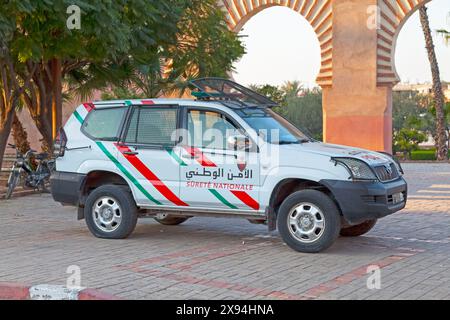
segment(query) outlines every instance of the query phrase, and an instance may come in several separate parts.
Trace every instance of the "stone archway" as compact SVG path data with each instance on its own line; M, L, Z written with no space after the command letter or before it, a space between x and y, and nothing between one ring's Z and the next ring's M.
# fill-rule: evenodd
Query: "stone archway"
M225 10L228 25L230 29L238 32L249 19L260 11L272 6L282 6L290 8L304 16L315 30L321 45L322 55L322 67L316 82L323 88L324 136L326 142L355 146L380 151L392 152L392 87L399 81L395 67L395 46L398 35L405 22L418 8L432 0L218 0ZM379 15L378 26L370 27L369 22L373 17L373 7L378 8Z
M400 80L396 70L395 61L395 52L397 40L401 30L406 22L419 8L432 0L411 0L407 1L397 0L379 0L380 12L380 27L378 31L377 46L377 67L378 71L377 76L378 85L382 86L385 85L391 86L397 84Z
M245 24L254 16L265 9L276 6L280 6L289 8L303 16L310 24L314 30L320 43L321 51L321 69L316 81L322 87L328 87L332 85L332 11L331 0L221 0L226 9L226 13L227 23L230 29L238 33Z

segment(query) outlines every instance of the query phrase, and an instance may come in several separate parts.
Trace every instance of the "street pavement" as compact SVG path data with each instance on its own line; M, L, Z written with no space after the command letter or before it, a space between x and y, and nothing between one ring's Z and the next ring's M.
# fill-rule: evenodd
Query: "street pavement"
M127 299L363 299L450 299L450 164L404 164L410 190L410 198L407 208L402 212L381 220L370 234L359 238L340 238L334 246L325 253L312 255L296 253L284 245L277 232L269 233L265 226L251 224L245 220L233 219L194 218L179 227L161 226L152 219L140 220L135 233L127 240L100 240L91 236L83 221L76 221L76 210L54 203L49 195L35 195L8 201L0 201L0 282L24 283L29 285L44 284L60 285L73 284L79 271L82 286L97 289Z

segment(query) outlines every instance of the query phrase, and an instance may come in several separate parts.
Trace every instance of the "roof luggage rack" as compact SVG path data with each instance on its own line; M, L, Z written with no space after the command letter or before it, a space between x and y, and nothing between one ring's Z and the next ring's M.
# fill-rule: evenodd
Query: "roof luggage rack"
M278 104L264 96L233 81L220 78L203 78L201 79L193 80L188 83L196 89L192 93L193 96L199 100L206 101L217 101L228 107L237 109L251 107L257 107L270 108L278 106Z

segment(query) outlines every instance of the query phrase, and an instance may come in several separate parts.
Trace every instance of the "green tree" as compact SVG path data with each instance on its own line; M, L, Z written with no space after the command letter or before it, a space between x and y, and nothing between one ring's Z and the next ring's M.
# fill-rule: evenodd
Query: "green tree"
M433 111L433 97L430 95L422 95L415 91L410 91L406 92L393 92L393 127L394 133L399 131L405 128L409 129L413 128L429 135L435 135L436 131L436 115Z
M304 90L300 83L295 81L291 82L287 81L283 86L279 87L271 85L251 85L250 88L259 93L266 96L275 102L278 103L279 107L274 108L274 111L281 115L315 139L319 140L323 140L323 118L322 97L322 93L320 89ZM303 91L304 95L299 96L299 93Z
M305 130L309 134L316 140L323 140L323 116L322 97L322 93L320 89L314 89L310 90L305 90L304 95L300 97L296 96L293 96L287 99L286 106L284 109L284 114L287 119L301 129Z
M80 84L86 87L101 87L128 75L125 67L131 59L145 63L157 58L161 43L176 43L177 20L181 14L185 1L177 0L166 1L126 0L113 1L105 0L96 1L94 6L89 0L48 0L44 1L22 0L3 2L0 6L0 36L11 59L9 77L16 77L11 80L23 85L25 89L20 95L44 139L45 145L49 146L61 124L62 92L63 81L69 76ZM81 9L81 30L70 30L65 26L68 16L66 12L69 5L78 5ZM27 82L28 77L33 80Z
M112 88L111 96L120 97L124 92L123 87L127 87L129 92L135 96L152 97L157 97L161 95L183 95L187 87L187 80L204 77L227 77L228 72L232 70L234 62L240 58L246 52L238 36L227 28L223 11L217 5L217 0L189 0L184 2L180 16L177 23L176 41L160 45L158 57L148 64L142 64L138 61L134 61L132 76L119 86Z
M293 97L297 97L301 94L304 89L304 88L300 81L287 81L281 86L281 90L285 93L286 97L290 98Z
M427 135L421 132L416 129L410 128L404 128L394 134L394 152L401 152L410 159L412 151L419 150L419 144L425 142L427 139Z
M267 97L273 101L278 104L278 107L274 108L274 111L282 115L285 115L286 97L286 96L285 92L278 87L273 85L266 84L264 85L250 85L249 88L254 91Z
M2 164L4 153L9 135L14 122L15 112L20 103L20 98L31 79L33 72L25 79L19 80L15 72L14 64L14 60L11 56L8 49L8 40L0 37L0 165Z

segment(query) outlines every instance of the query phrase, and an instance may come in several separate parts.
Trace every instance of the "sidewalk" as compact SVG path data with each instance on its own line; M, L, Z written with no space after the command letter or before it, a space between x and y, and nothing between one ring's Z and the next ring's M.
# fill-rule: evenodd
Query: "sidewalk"
M342 238L328 251L318 255L298 254L284 245L277 232L268 233L265 226L251 224L244 220L195 218L180 226L175 227L163 226L150 219L141 220L131 239L114 241L97 239L91 236L83 221L76 221L76 210L55 204L49 195L35 195L10 201L0 201L0 282L24 283L28 285L45 284L66 285L70 265L81 269L81 286L95 289L126 299L387 299L450 299L450 165L438 164L405 164L406 176L410 184L411 198L405 211L381 220L369 235L355 239ZM381 290L368 290L367 266L378 266L381 270Z

